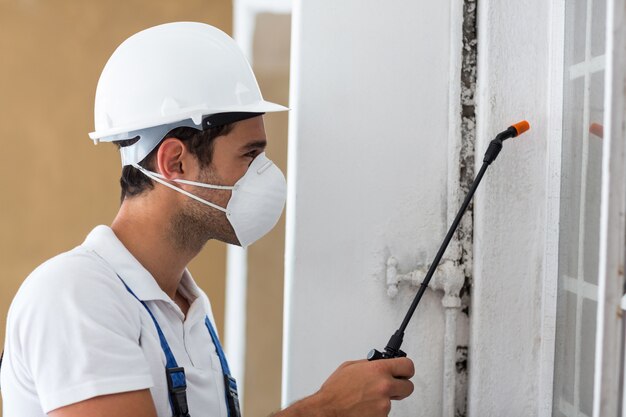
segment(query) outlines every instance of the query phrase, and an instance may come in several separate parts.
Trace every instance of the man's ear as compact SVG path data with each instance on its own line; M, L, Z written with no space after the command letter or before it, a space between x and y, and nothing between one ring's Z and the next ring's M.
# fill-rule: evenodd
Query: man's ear
M161 175L168 179L180 178L188 168L186 165L189 154L185 144L177 138L170 137L163 140L157 152L156 159L156 164Z

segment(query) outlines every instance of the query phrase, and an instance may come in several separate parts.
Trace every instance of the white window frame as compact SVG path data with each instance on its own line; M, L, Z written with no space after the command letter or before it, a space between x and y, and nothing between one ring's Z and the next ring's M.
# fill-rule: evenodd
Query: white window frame
M624 410L617 410L623 393L619 392L620 378L624 371L621 362L623 314L620 305L623 292L625 245L624 241L626 206L626 81L626 0L607 0L607 25L604 112L604 139L603 153L599 281L597 326L593 417L625 415Z
M572 286L583 297L598 300L593 417L618 415L618 397L626 395L619 391L620 375L624 373L621 352L623 342L622 321L616 313L620 307L623 290L622 286L625 250L624 241L624 222L626 194L626 134L624 130L626 102L626 51L626 0L609 0L607 4L607 37L605 83L605 101L602 194L599 279L598 286L582 282L578 279L568 279L566 285ZM563 97L565 0L552 1L551 15L552 27L550 43L550 102L548 156L546 254L542 312L542 338L539 383L539 417L552 417L555 355L556 317L558 286L559 241ZM592 73L602 69L603 58L591 58L588 54L585 63L572 66L569 71L570 78L587 77ZM571 408L569 404L562 404L565 413ZM626 411L622 410L622 416L626 417Z
M538 412L538 417L552 417L553 405L553 391L555 360L556 317L557 309L559 253L561 169L563 120L563 95L565 4L565 0L556 0L551 3L550 63L550 82L548 127L549 137L547 148L548 165L547 174L546 227L546 266L544 270L543 285L541 336L542 340L540 358Z

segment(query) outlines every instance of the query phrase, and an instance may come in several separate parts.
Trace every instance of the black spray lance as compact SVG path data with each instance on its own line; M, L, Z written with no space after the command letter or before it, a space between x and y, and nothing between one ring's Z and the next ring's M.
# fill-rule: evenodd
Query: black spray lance
M483 164L479 172L473 182L465 199L462 204L439 249L400 327L392 336L386 346L383 352L373 349L368 353L367 360L387 359L401 357L405 357L407 354L400 349L403 341L405 331L430 281L462 218L470 203L472 198L486 171L489 166L497 157L503 146L503 141L520 135L529 129L531 125L526 121L521 121L511 126L507 129L499 134L491 141L487 150L484 155Z

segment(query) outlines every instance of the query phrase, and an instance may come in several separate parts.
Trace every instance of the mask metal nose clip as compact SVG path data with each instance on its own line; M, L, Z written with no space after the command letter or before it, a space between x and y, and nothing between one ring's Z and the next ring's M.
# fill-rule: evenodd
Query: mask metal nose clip
M257 170L257 174L261 174L273 165L273 162L268 160L264 165Z

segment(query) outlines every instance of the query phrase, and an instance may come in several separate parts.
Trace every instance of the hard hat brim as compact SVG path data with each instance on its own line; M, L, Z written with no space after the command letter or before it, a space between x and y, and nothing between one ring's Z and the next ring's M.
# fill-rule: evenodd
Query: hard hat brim
M288 111L291 110L284 106L268 101L263 100L247 105L243 105L223 106L218 109L214 108L209 110L208 108L200 109L187 109L186 111L173 115L167 118L160 118L159 122L151 121L147 121L128 126L91 132L89 133L89 137L93 140L97 139L104 142L119 140L119 136L123 134L156 126L161 125L179 122L184 120L191 119L199 125L203 117L214 114L235 112L242 113L264 113Z

